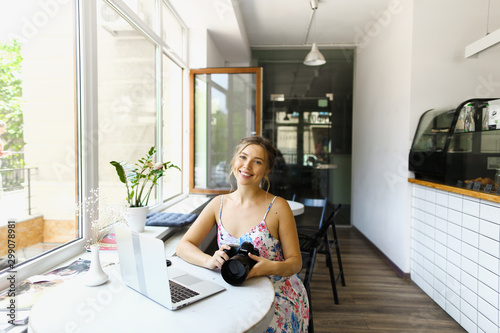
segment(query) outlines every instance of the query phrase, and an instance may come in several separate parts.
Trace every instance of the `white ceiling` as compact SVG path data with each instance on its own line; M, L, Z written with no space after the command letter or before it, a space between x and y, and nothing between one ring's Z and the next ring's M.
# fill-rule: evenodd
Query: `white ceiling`
M373 16L379 17L381 11L385 9L390 0L324 0L319 2L311 28L311 36L305 41L305 35L312 11L308 0L249 0L245 1L238 1L246 27L249 39L251 45L282 44L301 44L314 42L328 44L354 44L355 27L363 29L367 22L374 20Z
M207 29L214 42L229 66L235 66L249 64L251 60L251 50L259 52L257 65L264 67L264 99L275 93L284 94L288 97L323 97L328 93L349 95L352 91L352 51L362 34L368 31L371 25L380 17L386 20L391 19L383 15L392 0L319 0L318 9L313 13L309 0L168 0L189 29ZM302 62L311 47L312 42L316 42L328 62L324 66L303 66Z
M309 0L169 0L188 28L206 28L209 32L226 60L233 63L248 62L249 48L264 47L269 48L297 46L306 48L313 42L317 42L321 48L351 46L355 44L361 33L366 31L369 27L386 9L390 2L395 0L320 0L311 25L309 36L306 41L306 36L312 12Z

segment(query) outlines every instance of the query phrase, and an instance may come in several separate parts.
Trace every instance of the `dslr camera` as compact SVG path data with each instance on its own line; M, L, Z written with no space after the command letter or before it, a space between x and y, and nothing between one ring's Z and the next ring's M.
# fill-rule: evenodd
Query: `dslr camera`
M259 256L259 251L249 242L243 242L240 246L236 245L230 245L231 248L227 250L223 250L229 255L229 260L225 261L221 268L221 272L222 276L226 282L232 285L238 285L242 284L245 280L251 268L255 265L256 261L250 258L248 255L249 253Z

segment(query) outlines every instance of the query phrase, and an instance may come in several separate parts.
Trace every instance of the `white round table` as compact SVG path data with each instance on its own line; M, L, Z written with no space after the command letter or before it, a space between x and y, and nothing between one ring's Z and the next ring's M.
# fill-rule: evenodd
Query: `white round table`
M224 281L218 271L214 271L188 264L178 257L173 257L171 262L184 270L224 286L226 290L175 311L171 311L126 286L122 282L118 265L105 268L111 279L101 286L93 287L85 286L83 282L84 274L67 281L43 294L31 310L28 331L35 333L72 332L184 332L262 332L266 329L274 314L274 290L271 281L266 277L251 278L238 287L231 286Z
M291 209L294 216L300 215L304 213L304 206L302 203L294 201L288 200L287 201Z

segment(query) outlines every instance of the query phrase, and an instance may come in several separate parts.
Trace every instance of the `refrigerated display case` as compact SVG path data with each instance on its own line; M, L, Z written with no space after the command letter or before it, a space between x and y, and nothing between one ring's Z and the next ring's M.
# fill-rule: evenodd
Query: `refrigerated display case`
M472 183L476 184L480 183L483 189L487 184L491 184L492 189L498 189L499 185L494 183L497 171L500 167L500 125L498 121L500 106L500 98L480 98L467 100L459 104L457 108L449 109L433 109L426 111L421 117L413 141L409 156L409 169L414 172L416 179L428 180L452 186L467 186Z

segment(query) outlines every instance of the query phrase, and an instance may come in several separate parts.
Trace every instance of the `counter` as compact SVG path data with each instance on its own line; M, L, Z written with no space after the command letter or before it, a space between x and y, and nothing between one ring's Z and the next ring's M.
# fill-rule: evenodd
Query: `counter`
M411 279L468 332L500 332L500 200L499 196L418 180L410 179L411 187Z
M451 186L441 184L433 182L414 179L411 178L407 180L411 183L433 188L449 192L463 195L474 198L495 202L500 203L500 195L492 194L488 194L481 191L470 190L468 189Z

